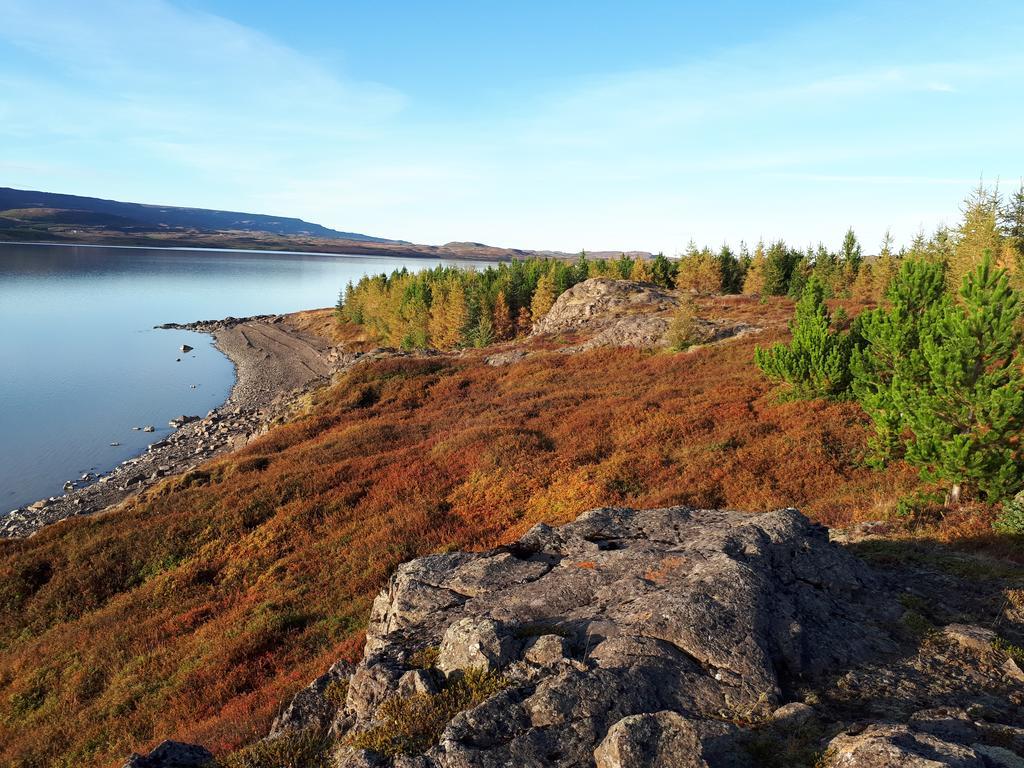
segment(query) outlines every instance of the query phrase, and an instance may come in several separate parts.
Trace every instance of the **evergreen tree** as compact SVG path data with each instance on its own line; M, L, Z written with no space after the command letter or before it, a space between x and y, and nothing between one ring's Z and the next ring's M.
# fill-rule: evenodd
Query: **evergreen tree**
M944 301L922 330L919 357L927 374L923 387L903 392L902 402L913 439L907 450L907 460L920 466L925 479L947 481L950 485L950 502L958 503L963 486L974 486L994 502L1019 490L1024 476L1019 435L1024 428L1024 377L1021 353L1021 300L1010 284L1007 270L996 268L991 255L986 255L976 269L965 278L959 292L960 302Z
M935 261L948 265L952 260L955 246L953 234L950 229L944 226L939 226L934 234L926 245L928 257Z
M664 288L672 288L675 283L676 266L665 257L663 253L658 253L651 262L651 269L653 277L653 282Z
M350 280L346 285L343 295L339 299L338 311L341 316L350 322L358 324L362 324L364 320L362 306L362 302Z
M819 279L811 276L796 307L794 318L790 325L793 340L788 344L777 344L767 349L759 348L755 349L755 363L770 380L788 385L788 396L803 399L843 397L850 384L850 372L849 368L852 342L848 334L831 329L832 319L825 304L825 288Z
M723 244L717 256L721 283L721 292L727 294L737 294L742 291L744 275L742 266L740 261L727 244Z
M783 296L787 294L791 277L794 269L801 256L799 252L789 249L783 241L779 240L770 246L765 255L763 292L768 295Z
M615 272L620 279L629 279L633 266L633 259L628 256L624 253L622 253L619 258L612 262L613 272Z
M841 260L854 277L863 259L862 249L852 227L849 227L844 237L841 253Z
M792 271L788 281L787 296L793 299L799 299L810 278L812 271L812 265L810 259L806 255L798 258L792 268Z
M486 311L480 313L479 319L472 333L472 341L474 346L479 348L488 346L494 342L494 330L490 312Z
M581 282L587 279L591 276L591 265L585 250L581 250L574 268L575 272L573 278L573 283Z
M907 258L885 293L890 306L862 312L855 320L853 335L860 341L852 352L851 364L853 393L873 422L875 433L869 444L872 451L871 462L877 466L904 454L903 439L907 426L901 403L908 392L923 387L925 375L920 358L916 355L921 343L921 330L926 318L945 297L944 265L921 258Z
M831 295L836 295L837 258L835 254L829 251L825 245L819 242L815 250L813 260L813 274L825 285L827 293Z

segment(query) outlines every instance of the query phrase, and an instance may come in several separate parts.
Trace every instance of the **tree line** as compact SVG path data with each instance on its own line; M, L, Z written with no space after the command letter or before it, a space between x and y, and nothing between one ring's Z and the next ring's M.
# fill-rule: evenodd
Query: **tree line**
M533 257L476 270L440 267L412 273L406 269L362 278L357 284L348 283L336 306L340 317L367 326L383 342L401 348L483 346L527 333L534 322L544 315L561 293L591 276L643 281L696 294L742 294L799 298L813 277L824 297L850 298L863 302L881 302L904 259L918 258L945 263L948 284L955 287L987 251L995 264L1017 279L1024 270L1024 185L1004 202L998 192L980 185L965 203L963 220L957 228L939 228L930 238L920 233L907 248L895 250L892 237L887 232L876 254L867 256L852 227L846 231L840 249L834 252L822 244L797 250L781 240L757 243L751 251L743 242L736 251L726 244L716 251L691 242L678 258L670 259L661 254L649 259L624 254L615 259L591 259L583 252L573 263L562 259Z
M637 280L672 287L675 283L677 264L660 254L652 259L636 258L624 254L615 259L592 259L582 252L574 262L562 259L533 257L478 269L466 269L444 266L412 272L404 268L391 273L368 276L347 285L339 298L336 311L343 320L364 325L383 342L404 349L433 347L443 349L470 346L484 346L528 333L534 323L545 315L559 295L581 281L594 277Z

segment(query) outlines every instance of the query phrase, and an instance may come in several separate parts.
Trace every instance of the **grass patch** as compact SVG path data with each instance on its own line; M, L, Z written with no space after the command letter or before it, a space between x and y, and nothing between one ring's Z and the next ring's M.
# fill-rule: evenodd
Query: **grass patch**
M338 680L334 680L329 683L324 690L323 695L324 700L333 706L340 709L346 702L349 686L349 677Z
M1013 644L998 636L992 643L994 649L1005 654L1019 664L1024 665L1024 648Z
M329 749L331 741L324 730L313 727L295 731L289 731L274 739L265 739L248 746L229 755L216 763L210 768L329 768Z
M935 629L934 625L924 616L916 611L912 610L907 610L900 619L901 626L915 638L919 639L924 638L931 634Z
M863 415L850 403L771 404L766 384L750 362L754 344L780 339L792 303L698 298L700 317L765 326L765 333L688 355L652 355L626 349L601 349L578 355L537 355L498 369L483 362L485 352L469 351L458 357L366 361L317 394L310 414L270 430L236 453L206 463L184 483L170 479L107 514L69 519L26 540L0 542L0 765L71 765L88 768L111 765L156 735L188 732L190 739L229 752L265 731L297 680L313 679L335 658L359 659L372 602L400 562L422 554L508 545L537 523L561 524L594 507L623 504L646 508L683 504L760 511L792 505L828 525L843 525L863 514L865 497L893 502L917 482L900 464L877 473L847 460L866 439ZM37 710L38 693L18 699L24 718L8 721L11 697L29 692L39 669L99 669L96 679L48 678L45 700ZM371 408L352 399L364 384L376 394ZM822 452L823 439L843 450Z
M436 694L415 694L405 697L394 696L383 703L378 711L381 724L349 738L347 744L355 748L367 750L392 758L402 755L413 756L421 754L437 743L445 727L458 713L475 707L507 686L507 680L498 674L481 670L470 670Z
M1019 565L983 556L949 552L931 544L901 540L887 540L873 539L852 544L849 548L859 556L871 563L884 567L913 567L945 573L963 579L972 581L1005 580L1020 582L1024 579L1024 572Z
M436 666L440 649L437 647L428 647L419 650L410 655L406 663L410 669L431 669Z

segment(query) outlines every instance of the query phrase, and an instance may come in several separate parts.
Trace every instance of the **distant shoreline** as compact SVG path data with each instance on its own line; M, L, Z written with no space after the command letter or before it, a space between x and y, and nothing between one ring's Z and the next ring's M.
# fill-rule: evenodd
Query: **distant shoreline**
M118 245L92 242L84 243L61 241L10 241L0 240L0 246L28 246L107 249L177 251L243 254L263 254L309 256L321 256L330 258L345 257L365 257L370 256L391 259L403 259L412 258L428 260L459 261L476 261L487 260L480 257L436 255L421 253L400 254L388 253L360 253L295 250L286 250L251 248L236 248L180 245L176 246L156 245ZM496 264L502 259L495 259Z
M315 238L266 236L256 237L246 233L204 233L156 236L98 232L75 239L53 235L51 239L38 240L4 239L0 230L0 245L129 248L233 252L272 253L298 255L311 254L329 256L364 256L464 261L504 262L536 256L572 259L577 255L550 251L536 251L493 247L477 243L451 243L439 246L394 242L372 242Z

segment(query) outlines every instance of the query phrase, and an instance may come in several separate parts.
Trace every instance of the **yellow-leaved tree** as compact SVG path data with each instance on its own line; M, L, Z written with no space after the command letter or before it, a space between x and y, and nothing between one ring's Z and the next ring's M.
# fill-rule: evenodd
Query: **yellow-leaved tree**
M547 313L553 305L556 297L554 278L550 272L546 272L539 276L536 288L531 301L531 316L533 324L539 322Z

